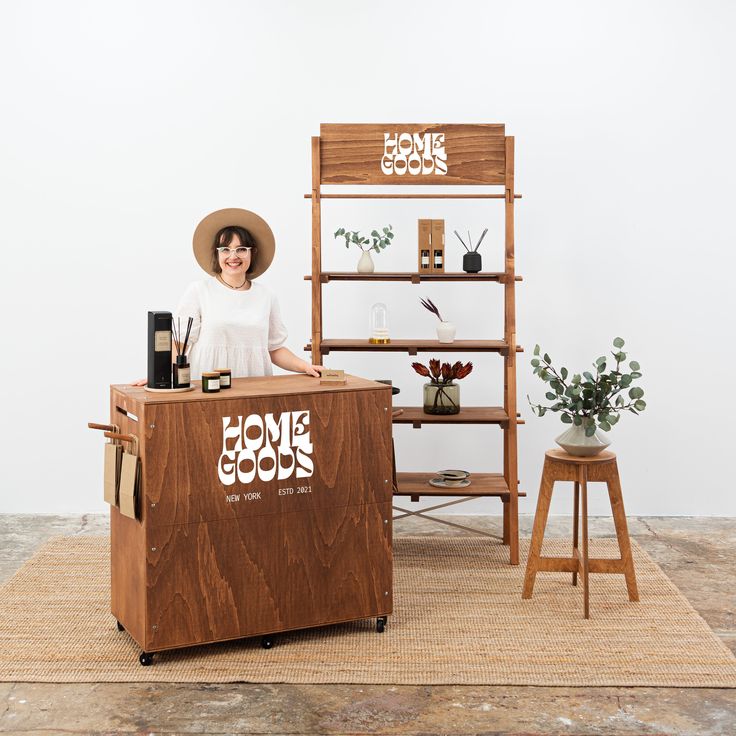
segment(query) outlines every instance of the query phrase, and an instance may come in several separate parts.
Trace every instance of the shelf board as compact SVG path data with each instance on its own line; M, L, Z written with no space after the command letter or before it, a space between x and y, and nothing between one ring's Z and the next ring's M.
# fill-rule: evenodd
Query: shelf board
M321 353L326 355L333 351L366 351L389 352L407 352L412 356L419 352L501 352L508 351L508 343L503 340L456 340L451 343L441 343L437 340L411 339L393 339L389 344L374 344L365 339L360 340L352 339L327 339L321 341ZM304 350L311 353L311 342L305 346ZM517 345L517 352L523 352L523 348Z
M411 424L418 428L423 424L500 424L508 421L508 415L502 407L461 407L460 413L452 415L439 415L425 414L422 407L404 407L394 406L393 411L402 409L403 413L396 416L392 420L394 424Z
M326 193L318 192L319 199L493 199L506 200L506 193L478 193L474 194L466 193L455 194L449 193L442 194L430 193L379 193L373 194L351 193ZM304 199L313 199L313 193L304 193ZM522 194L518 193L514 193L514 199L522 199Z
M429 479L436 477L436 473L404 472L396 472L398 491L393 492L395 496L498 496L507 499L510 495L508 487L503 475L499 473L470 473L471 485L465 488L454 488L442 489L429 485ZM523 497L527 494L519 490L518 496Z
M374 281L407 282L417 283L424 282L478 281L483 282L498 282L503 283L506 277L505 272L481 272L477 273L455 272L430 273L408 272L377 272L369 273L347 272L321 272L320 281L325 284L331 281ZM312 275L304 275L304 281L312 281ZM515 281L521 281L523 277L515 275Z

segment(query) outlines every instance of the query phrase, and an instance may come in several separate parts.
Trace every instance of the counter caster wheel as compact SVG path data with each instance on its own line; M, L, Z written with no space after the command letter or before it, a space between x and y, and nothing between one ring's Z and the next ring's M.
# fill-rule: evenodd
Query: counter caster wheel
M116 621L118 631L121 632L125 631L125 629L122 624L118 621Z
M261 639L261 644L262 648L267 649L269 649L273 647L274 641L273 643L273 638L269 636L263 636Z
M387 617L383 616L384 617L378 617L376 621L376 629L377 633L383 633L385 629L385 626L387 622Z
M153 662L154 655L152 653L142 652L139 658L140 664L143 666L152 666Z

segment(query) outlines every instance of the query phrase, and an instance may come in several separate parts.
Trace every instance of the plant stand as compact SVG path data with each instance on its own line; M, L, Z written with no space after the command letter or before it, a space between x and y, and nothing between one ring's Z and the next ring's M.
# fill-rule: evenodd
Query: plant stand
M572 572L572 585L577 586L577 576L581 575L583 582L584 604L584 618L589 619L589 572L624 574L630 602L639 600L628 530L615 453L606 450L595 456L575 456L561 450L551 450L546 453L523 589L522 598L529 599L532 595L537 571ZM587 485L589 481L606 482L621 556L617 559L591 559L588 553ZM542 544L555 481L574 481L573 554L570 558L540 556ZM578 546L579 506L582 500L582 553Z

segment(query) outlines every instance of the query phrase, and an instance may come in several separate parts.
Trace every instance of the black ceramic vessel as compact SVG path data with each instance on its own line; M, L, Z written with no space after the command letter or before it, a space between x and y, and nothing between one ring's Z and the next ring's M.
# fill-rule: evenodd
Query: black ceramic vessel
M474 251L468 252L463 255L463 270L468 273L477 273L481 271L482 263L481 254L477 252Z

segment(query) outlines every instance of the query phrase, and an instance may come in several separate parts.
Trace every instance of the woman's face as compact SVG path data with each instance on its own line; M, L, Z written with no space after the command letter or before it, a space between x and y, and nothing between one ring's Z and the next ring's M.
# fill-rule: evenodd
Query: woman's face
M230 250L218 251L218 261L223 274L243 277L250 266L251 258L251 252L249 248L245 250L239 237L237 234L233 234L229 247ZM241 252L236 253L236 249L241 249Z

